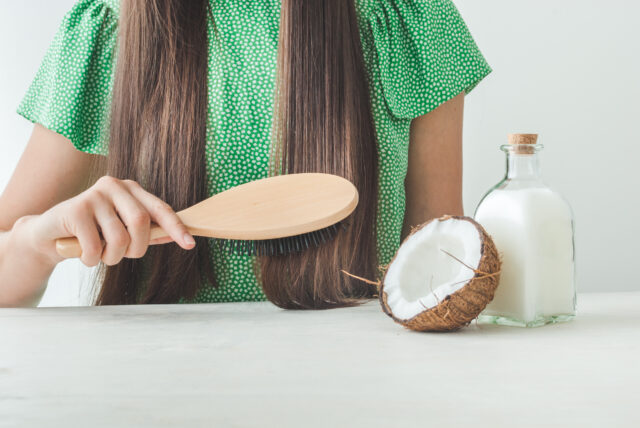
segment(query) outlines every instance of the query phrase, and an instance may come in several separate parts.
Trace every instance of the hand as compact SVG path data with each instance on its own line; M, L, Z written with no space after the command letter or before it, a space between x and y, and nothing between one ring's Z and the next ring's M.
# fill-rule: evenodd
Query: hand
M132 258L142 257L150 244L174 241L184 249L191 249L196 245L193 237L170 206L160 199L143 189L137 182L130 180L121 180L108 176L103 176L93 186L76 196L60 203L39 216L27 216L20 219L14 227L29 229L28 240L33 249L49 258L54 264L64 260L55 251L55 241L60 238L73 236L77 238L82 248L81 261L88 266L96 266L101 260L107 265L114 265L120 262L123 257ZM151 220L161 226L171 238L163 238L149 242Z

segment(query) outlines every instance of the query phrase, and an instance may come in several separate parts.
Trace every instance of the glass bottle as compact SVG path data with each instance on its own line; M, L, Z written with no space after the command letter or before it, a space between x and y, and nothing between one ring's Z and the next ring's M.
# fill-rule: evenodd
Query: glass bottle
M572 319L576 312L575 257L573 213L570 206L560 195L549 188L541 179L539 153L543 146L537 143L537 134L509 134L509 143L500 147L507 155L507 175L483 197L476 210L474 217L491 235L502 258L501 277L494 298L480 315L478 322L527 327L533 327Z

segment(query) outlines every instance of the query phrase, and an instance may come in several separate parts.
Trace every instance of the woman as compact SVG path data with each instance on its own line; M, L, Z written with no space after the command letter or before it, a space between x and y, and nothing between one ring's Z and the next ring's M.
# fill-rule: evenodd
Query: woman
M326 308L353 305L375 294L373 287L342 274L339 270L374 279L391 259L410 227L445 213L461 215L461 153L463 98L490 70L453 4L448 0L220 0L79 0L67 15L17 112L36 124L31 137L0 202L0 306L37 306L53 268L61 261L54 248L56 238L76 235L83 249L82 263L102 266L101 285L95 304L113 304L269 300L284 308ZM345 176L357 186L361 199L348 228L329 243L288 256L254 257L224 254L202 237L194 240L174 212L231 187L270 175L303 172L324 172ZM160 224L171 236L164 241L148 242L150 221Z

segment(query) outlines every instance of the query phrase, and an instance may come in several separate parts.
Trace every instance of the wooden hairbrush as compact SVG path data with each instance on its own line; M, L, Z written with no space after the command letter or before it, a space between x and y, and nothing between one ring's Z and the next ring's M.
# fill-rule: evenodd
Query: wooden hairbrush
M302 173L277 176L253 181L226 190L176 213L192 235L214 238L220 248L230 253L253 255L284 255L322 244L335 236L341 226L345 227L343 220L353 212L358 202L358 191L351 182L339 176L320 173ZM56 244L57 253L63 258L76 258L81 256L82 252L79 242L75 237L57 239ZM169 236L159 225L151 223L150 240Z

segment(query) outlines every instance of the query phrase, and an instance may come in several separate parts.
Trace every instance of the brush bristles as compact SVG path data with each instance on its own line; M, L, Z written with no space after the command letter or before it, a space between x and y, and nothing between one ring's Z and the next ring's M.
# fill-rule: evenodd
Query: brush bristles
M261 240L230 240L213 238L214 243L223 251L229 254L236 254L254 256L266 256L285 255L302 251L308 248L321 245L329 241L334 238L341 228L346 229L348 225L344 222L340 222L325 228L304 234L284 238Z

